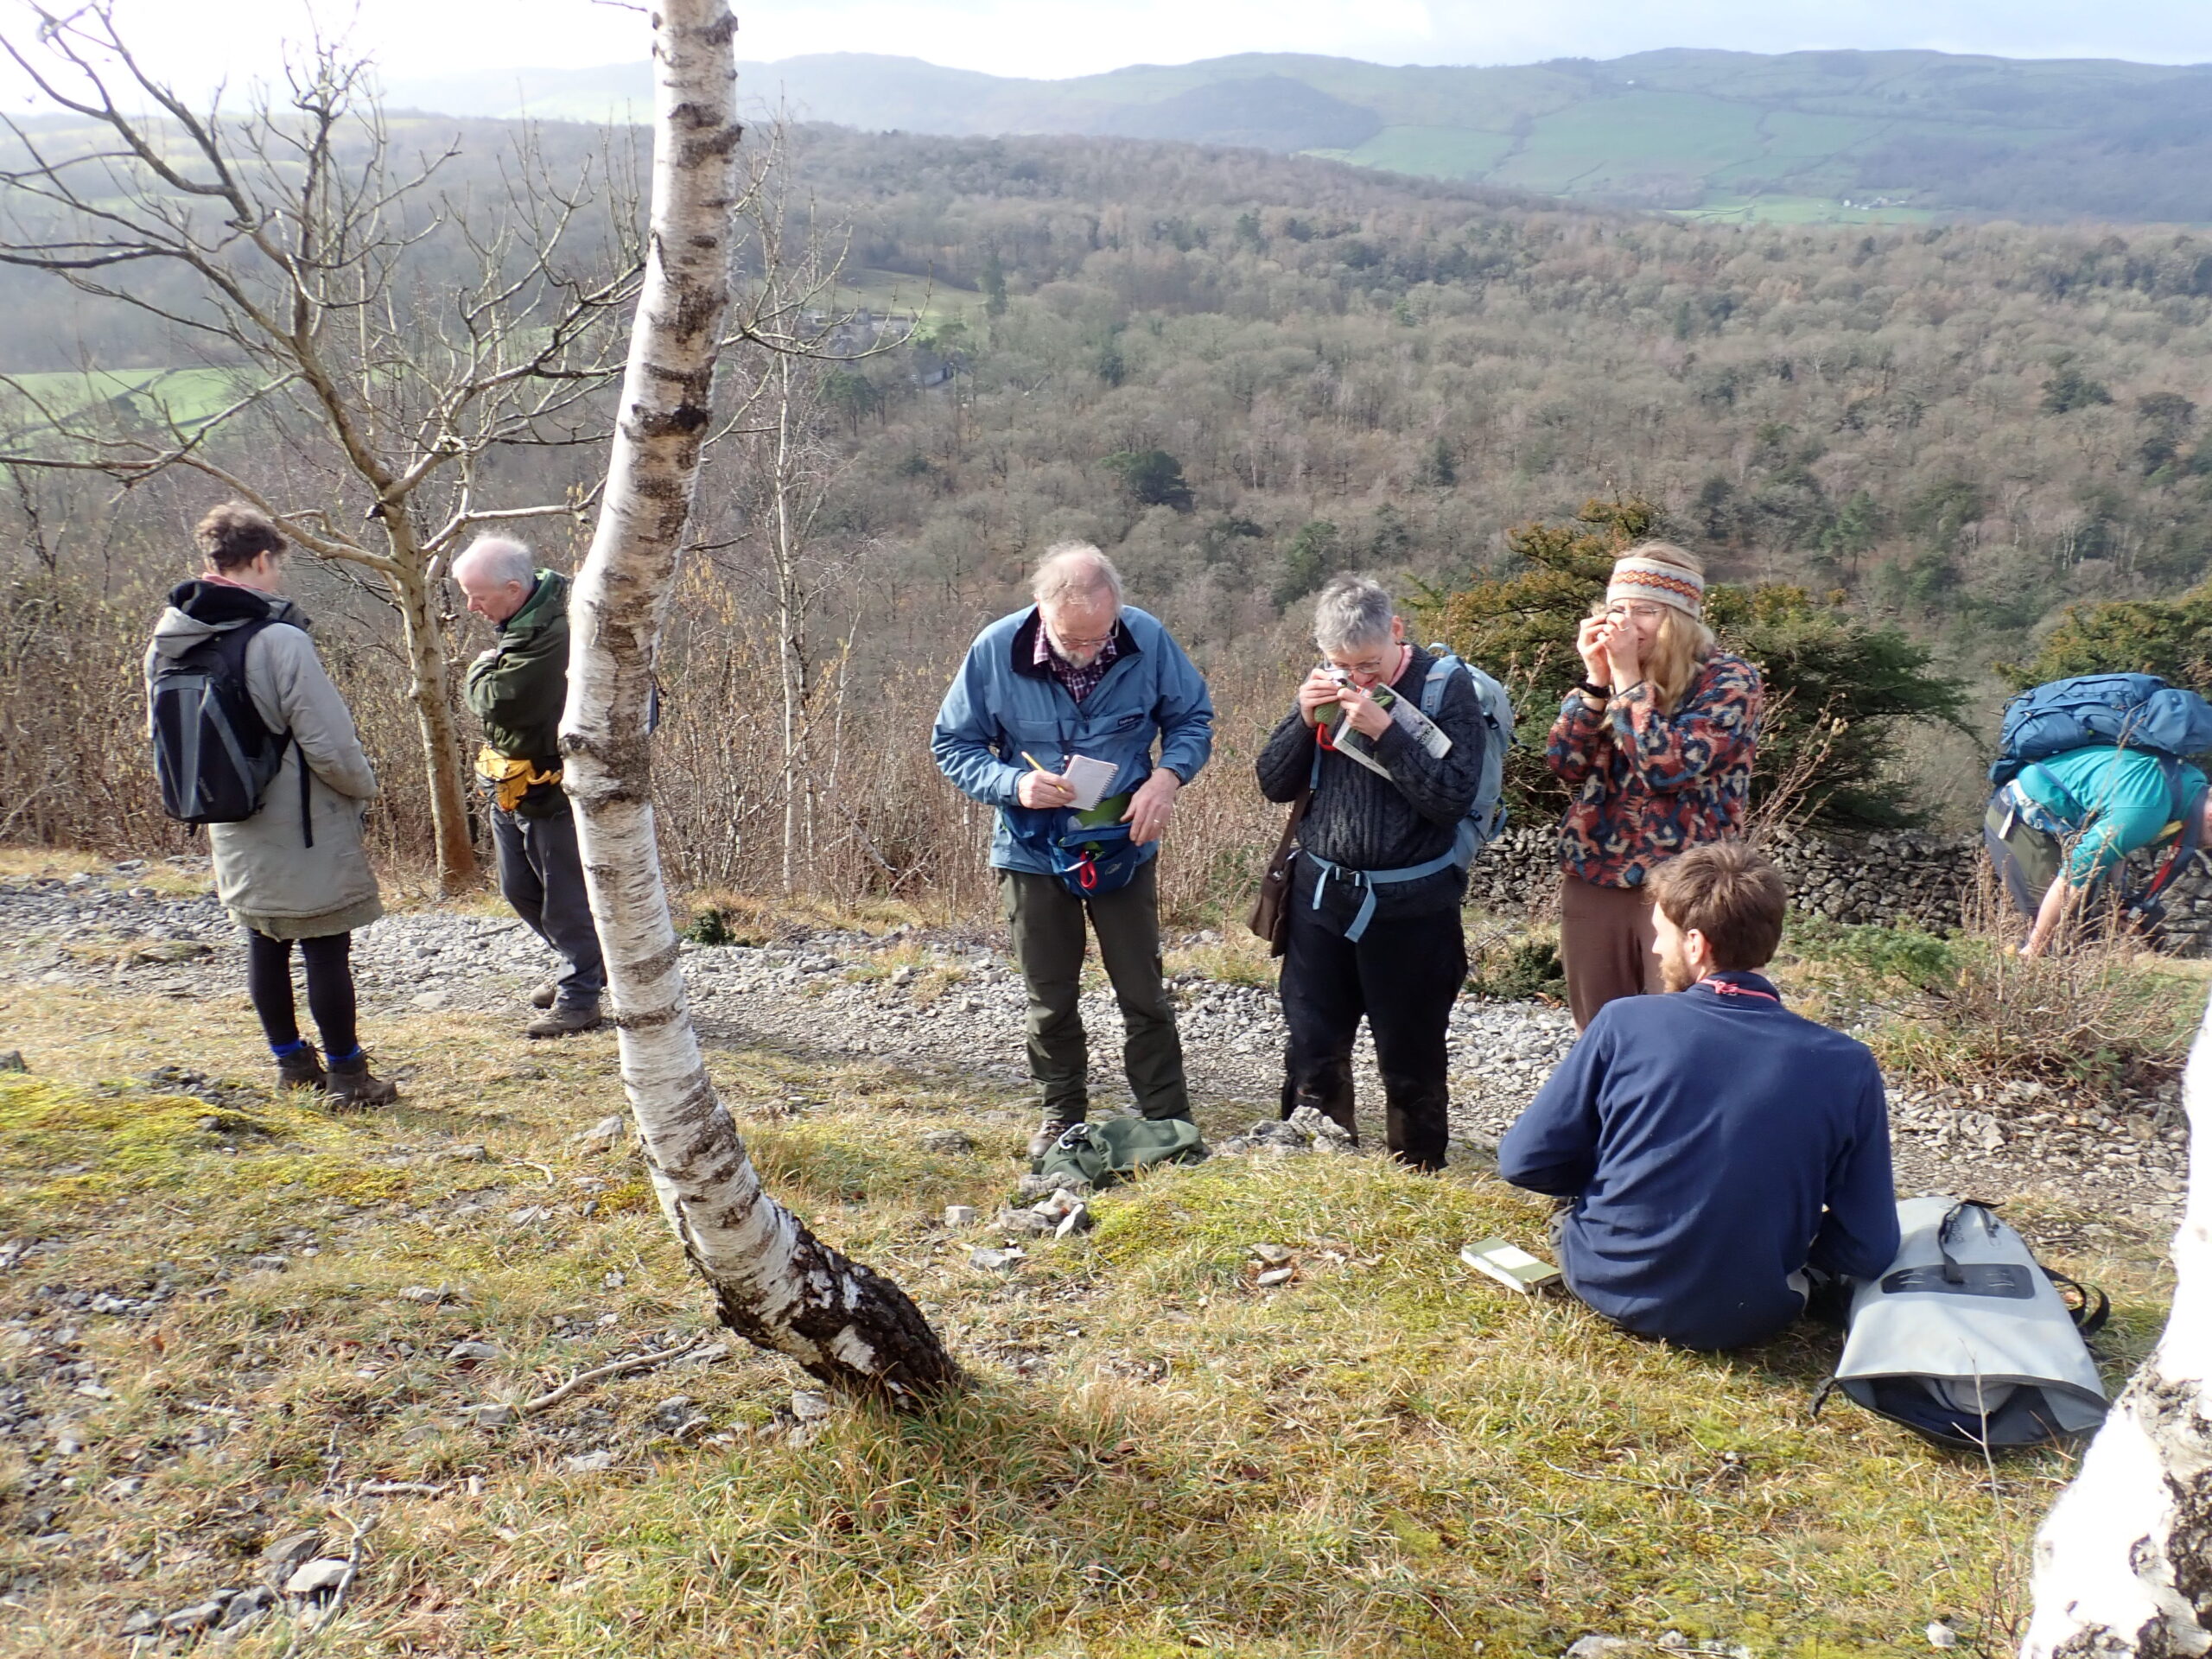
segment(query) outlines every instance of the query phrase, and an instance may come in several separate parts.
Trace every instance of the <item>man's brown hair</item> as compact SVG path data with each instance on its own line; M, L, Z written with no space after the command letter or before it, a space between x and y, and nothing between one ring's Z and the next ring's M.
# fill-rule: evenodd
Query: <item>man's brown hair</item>
M210 563L219 572L250 565L261 553L282 554L288 550L287 541L267 516L243 502L231 500L213 509L200 521L195 530L195 540Z
M1701 933L1712 954L1713 966L1719 970L1750 970L1764 967L1772 957L1780 942L1788 899L1786 884L1770 860L1744 842L1723 842L1700 845L1658 867L1652 882L1656 904L1679 929Z

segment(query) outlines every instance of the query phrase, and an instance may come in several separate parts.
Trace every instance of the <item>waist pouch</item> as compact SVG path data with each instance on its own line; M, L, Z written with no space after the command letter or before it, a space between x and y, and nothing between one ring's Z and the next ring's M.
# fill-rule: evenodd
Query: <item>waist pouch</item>
M1147 848L1133 842L1130 825L1117 820L1128 808L1129 796L1126 793L1103 800L1085 813L1065 810L1008 809L1005 814L1011 836L1045 865L1068 892L1084 899L1113 893L1128 884L1151 855Z
M541 770L533 760L505 756L487 746L481 747L474 767L480 784L499 810L512 813L515 811L530 789L540 785L559 785L563 770L556 766L549 770Z

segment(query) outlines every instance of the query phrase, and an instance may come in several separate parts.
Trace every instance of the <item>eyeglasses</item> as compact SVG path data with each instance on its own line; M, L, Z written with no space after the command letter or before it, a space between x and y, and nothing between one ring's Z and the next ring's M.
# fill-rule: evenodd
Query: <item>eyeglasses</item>
M1369 679L1380 678L1396 661L1395 653L1358 659L1349 659L1332 656L1327 659L1332 665L1356 677Z
M1664 607L1657 604L1644 602L1621 602L1607 606L1605 614L1607 620L1618 621L1631 619L1641 621L1656 620L1662 615Z
M1056 633L1052 637L1055 642L1063 648L1074 650L1097 649L1110 642L1114 636L1110 633L1105 636L1092 638L1078 637Z

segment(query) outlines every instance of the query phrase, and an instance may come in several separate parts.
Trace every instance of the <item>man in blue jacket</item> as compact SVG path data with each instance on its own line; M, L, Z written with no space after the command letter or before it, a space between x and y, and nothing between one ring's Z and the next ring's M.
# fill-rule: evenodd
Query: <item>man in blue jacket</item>
M1883 1081L1872 1053L1859 1042L1785 1010L1772 984L1755 971L1770 960L1782 932L1787 891L1771 863L1741 842L1700 845L1655 872L1655 948L1669 995L1622 998L1605 1005L1499 1146L1499 1172L1509 1182L1567 1200L1553 1227L1567 1283L1582 1300L1626 1330L1699 1350L1729 1349L1774 1336L1804 1309L1808 1271L1860 1279L1881 1274L1899 1248Z
M993 622L977 636L942 704L931 744L940 770L964 793L999 810L990 853L1027 993L1027 1055L1042 1094L1043 1123L1031 1144L1035 1158L1088 1112L1088 1045L1078 1008L1086 913L1125 1023L1124 1067L1138 1106L1147 1118L1190 1117L1189 1098L1173 1008L1162 977L1154 861L1179 791L1204 766L1211 751L1212 705L1204 678L1155 618L1123 604L1121 578L1103 553L1085 543L1065 543L1050 549L1034 573L1033 606ZM1114 768L1092 821L1125 823L1139 861L1121 886L1111 874L1071 888L1053 868L1054 843L1071 828L1077 791L1064 770L1078 756Z

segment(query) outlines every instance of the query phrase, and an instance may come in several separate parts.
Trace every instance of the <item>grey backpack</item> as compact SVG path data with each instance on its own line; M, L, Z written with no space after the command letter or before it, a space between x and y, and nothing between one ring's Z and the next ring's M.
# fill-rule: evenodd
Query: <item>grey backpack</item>
M1899 1202L1900 1251L1885 1274L1854 1287L1847 1342L1834 1376L1815 1396L1815 1409L1837 1388L1863 1406L1946 1446L1993 1449L2027 1446L2094 1429L2106 1415L2107 1397L2083 1338L2101 1326L2109 1313L2108 1300L2041 1267L2020 1235L1982 1204L1925 1196ZM2075 1291L2077 1303L2070 1306L2060 1287Z
M1467 673L1487 727L1484 760L1477 790L1456 845L1463 868L1478 849L1497 839L1505 828L1507 814L1502 802L1506 758L1514 739L1515 715L1509 693L1495 677L1458 656L1440 641L1427 647L1434 658L1423 685L1420 702L1424 714L1433 720L1441 706L1444 690L1453 671Z

